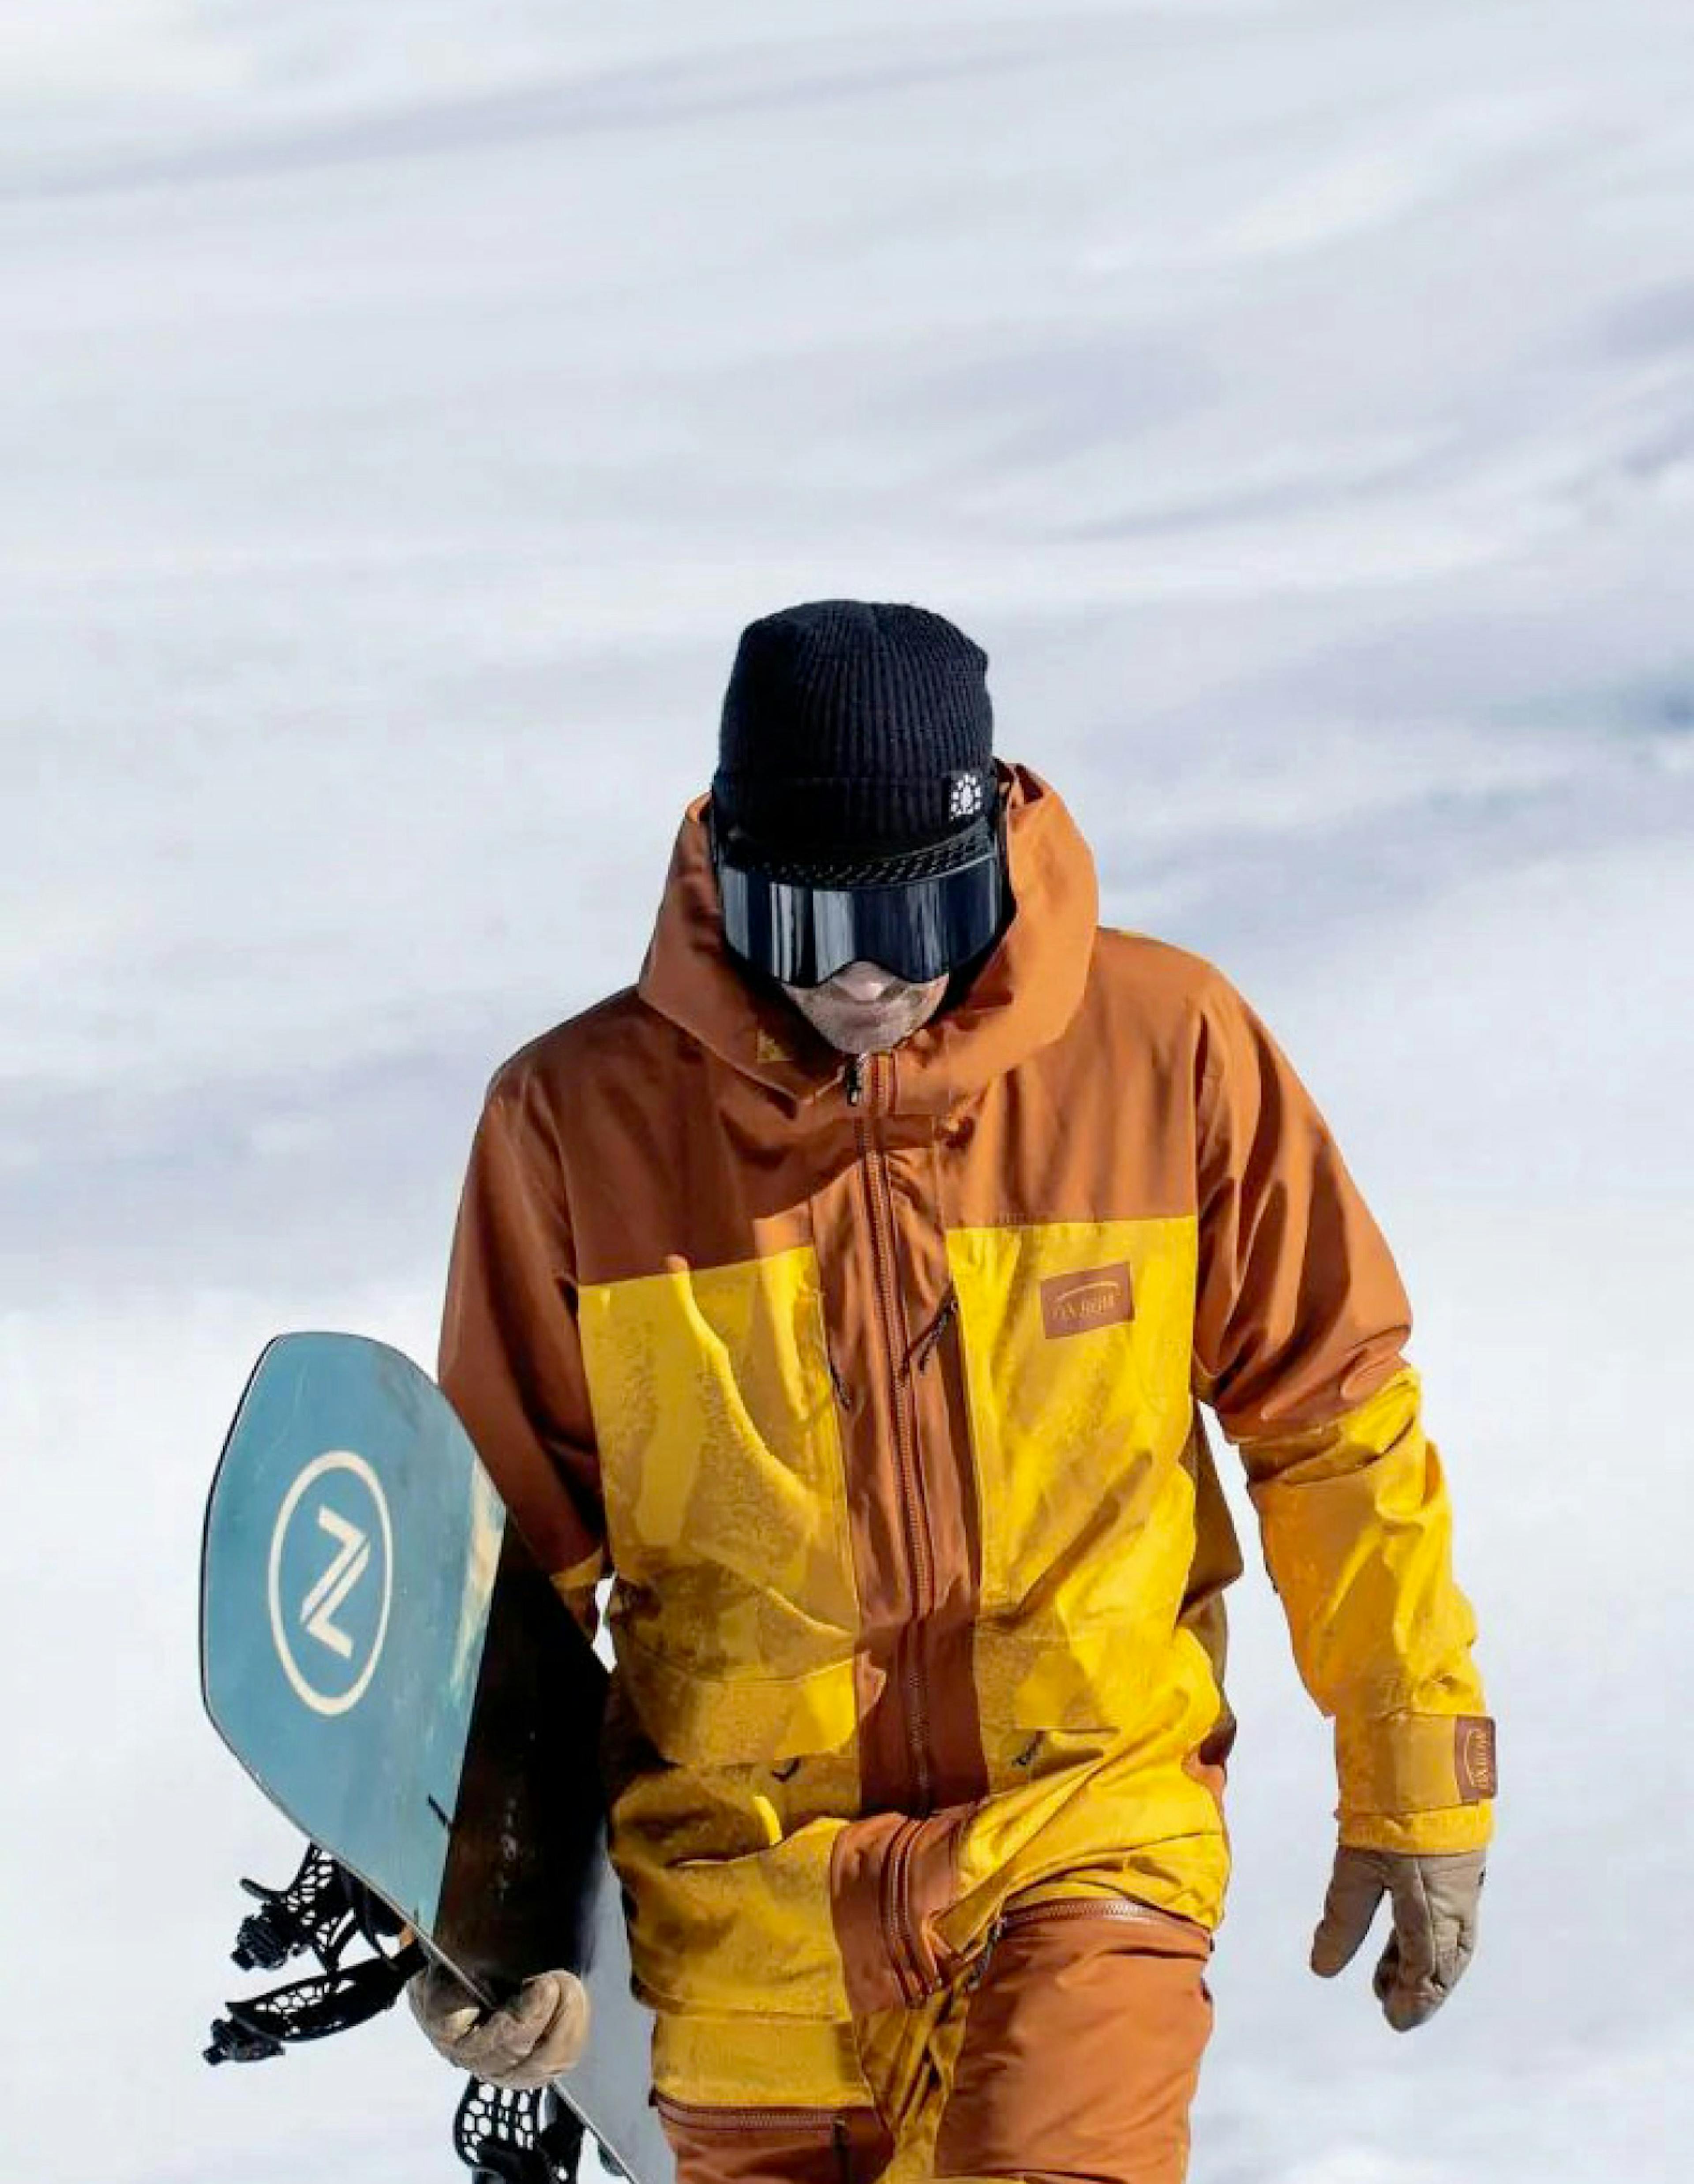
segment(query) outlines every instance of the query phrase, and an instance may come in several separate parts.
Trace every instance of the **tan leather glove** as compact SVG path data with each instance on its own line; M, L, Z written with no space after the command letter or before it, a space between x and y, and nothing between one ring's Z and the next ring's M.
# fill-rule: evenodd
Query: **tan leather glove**
M1393 1930L1375 1970L1373 1986L1390 2025L1401 2032L1422 2025L1438 2009L1463 1974L1474 1947L1479 1898L1485 1878L1485 1852L1420 1855L1341 1847L1338 1849L1321 1922L1314 1934L1310 1965L1320 1976L1333 1977L1351 1961L1368 1932L1385 1893L1391 1901Z
M540 2087L577 2062L586 2043L588 2024L588 1997L581 1981L567 1971L548 1972L527 1980L514 1997L501 2008L485 2013L473 1995L442 1964L432 1963L408 1983L408 1999L417 2022L439 2053L456 2066L497 2085L520 2091Z

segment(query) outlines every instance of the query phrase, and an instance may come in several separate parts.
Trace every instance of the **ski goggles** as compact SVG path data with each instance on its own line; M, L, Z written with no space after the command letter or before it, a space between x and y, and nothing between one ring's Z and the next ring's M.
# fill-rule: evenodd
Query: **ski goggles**
M913 983L927 983L968 962L997 939L1010 903L1001 827L990 820L964 841L860 867L868 877L852 879L850 867L817 869L803 877L796 869L738 861L733 851L717 848L715 855L725 937L732 950L785 985L816 987L855 961L873 963Z

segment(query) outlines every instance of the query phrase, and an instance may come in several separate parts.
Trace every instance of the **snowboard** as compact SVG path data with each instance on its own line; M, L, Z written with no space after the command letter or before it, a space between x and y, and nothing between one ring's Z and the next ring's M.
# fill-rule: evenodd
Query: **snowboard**
M615 2164L640 2184L672 2184L675 2163L649 2099L650 2014L633 1995L621 1889L605 1852L603 1800L595 1759L607 1671L518 1535L453 1407L429 1377L396 1349L354 1334L309 1333L280 1335L260 1355L231 1425L210 1491L203 1547L201 1646L203 1702L221 1738L276 1807L387 1903L484 2003L497 2003L529 1975L560 1966L577 1972L589 1988L592 2024L583 2059L554 2086Z

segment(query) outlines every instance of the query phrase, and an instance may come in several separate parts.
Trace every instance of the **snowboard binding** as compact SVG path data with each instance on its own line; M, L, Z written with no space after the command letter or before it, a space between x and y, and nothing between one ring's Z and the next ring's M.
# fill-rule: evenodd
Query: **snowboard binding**
M422 1946L380 1899L314 1842L287 1887L273 1890L243 1876L241 1886L261 1907L242 1920L231 1956L242 1970L278 1970L293 1958L310 1953L320 1969L312 1976L226 2005L227 2016L215 2020L204 2058L209 2064L268 2060L295 2043L326 2037L369 2020L393 2006L411 1976L428 1961ZM584 2126L550 2089L513 2092L471 2076L454 2119L454 2148L477 2184L577 2184ZM343 1961L348 1949L362 1941L371 1953L349 1964Z
M320 1968L316 1975L258 1996L226 2003L227 2017L215 2020L204 2059L209 2063L268 2059L293 2043L331 2036L370 2020L392 2006L410 1977L426 1962L423 1949L385 1904L314 1843L288 1886L276 1891L243 1877L241 1885L262 1907L242 1921L232 1955L241 1970L276 1970L293 1957L310 1953ZM342 1961L349 1947L362 1940L371 1954L351 1964Z
M582 2125L549 2088L515 2092L471 2077L454 2118L454 2144L460 2158L472 2172L473 2184L576 2184L584 2132Z

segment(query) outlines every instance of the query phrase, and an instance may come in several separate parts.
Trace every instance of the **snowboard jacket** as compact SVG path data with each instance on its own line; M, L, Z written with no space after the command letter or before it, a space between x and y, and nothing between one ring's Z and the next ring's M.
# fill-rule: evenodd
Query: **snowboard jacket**
M640 981L526 1046L494 1075L476 1134L454 1244L439 1375L523 1531L587 1629L605 1574L616 1668L604 1758L638 1990L659 2013L655 2081L677 2099L862 2099L850 2020L922 2001L977 1954L1012 1897L1128 1898L1211 1928L1226 1887L1223 1590L1241 1568L1201 1407L1237 1446L1302 1679L1335 1729L1343 1840L1388 1850L1458 1851L1487 1839L1493 1781L1470 1610L1450 1574L1448 1496L1403 1350L1410 1312L1390 1256L1310 1098L1257 1017L1217 968L1156 939L1098 927L1094 862L1062 800L1034 772L1002 764L1014 919L963 996L894 1050L852 1064L725 950L699 797L686 811Z

